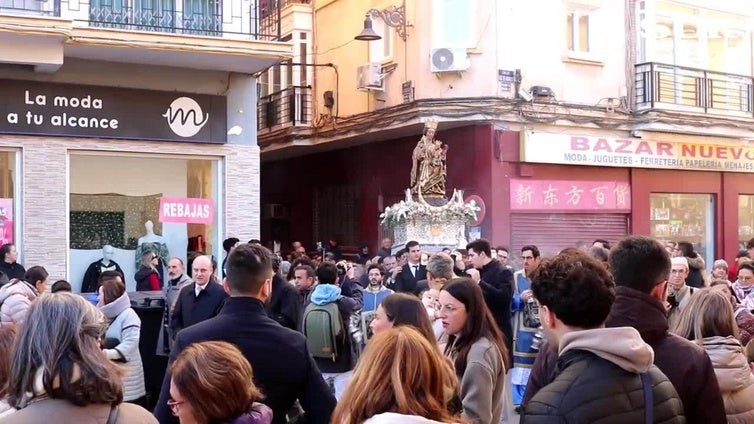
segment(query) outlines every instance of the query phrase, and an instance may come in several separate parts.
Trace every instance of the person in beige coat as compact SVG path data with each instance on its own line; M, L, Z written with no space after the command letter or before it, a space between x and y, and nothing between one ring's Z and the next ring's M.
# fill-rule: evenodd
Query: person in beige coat
M117 366L109 361L101 350L100 341L107 326L105 318L97 308L80 296L65 292L41 295L29 308L26 323L21 327L12 351L10 372L7 388L7 399L10 406L19 410L0 419L0 424L45 423L88 423L107 424L111 423L148 424L157 423L156 418L143 408L133 404L123 403L123 386Z
M459 278L453 280L441 289L439 297L441 323L449 336L444 354L453 360L460 383L459 395L462 406L462 418L474 424L496 424L501 423L504 394L505 376L507 365L508 352L504 342L502 333L498 328L492 315L486 306L481 289L471 278Z
M679 320L672 330L677 334L701 345L710 358L718 381L729 424L754 423L754 379L742 346L737 337L737 329L730 301L723 292L713 289L702 289L692 296L687 306L680 315Z

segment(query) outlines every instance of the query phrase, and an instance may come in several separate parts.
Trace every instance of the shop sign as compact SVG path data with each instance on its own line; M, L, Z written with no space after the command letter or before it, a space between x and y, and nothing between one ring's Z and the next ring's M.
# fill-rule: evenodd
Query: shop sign
M194 198L171 198L163 197L160 200L159 215L159 221L163 223L182 223L205 224L212 224L214 220L214 203L212 199Z
M109 138L143 140L225 143L227 137L226 124L226 97L217 96L109 87L51 83L17 80L0 80L0 134L13 134Z
M702 144L678 141L674 142L663 142L637 138L619 138L526 131L522 133L521 160L525 162L596 166L694 170L754 173L754 144L732 144L714 143Z
M9 243L13 243L13 199L9 198L0 198L0 245Z
M510 200L511 210L631 210L631 196L629 184L615 181L581 181L510 179Z

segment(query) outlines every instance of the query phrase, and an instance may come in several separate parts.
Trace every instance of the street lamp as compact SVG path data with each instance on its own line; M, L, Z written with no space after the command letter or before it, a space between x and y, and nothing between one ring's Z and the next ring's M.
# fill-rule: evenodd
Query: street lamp
M366 18L364 22L364 27L361 33L355 37L356 40L365 41L373 41L383 38L372 29L372 19L381 18L388 27L396 28L398 36L406 43L407 35L407 27L412 25L406 24L405 7L405 0L400 6L390 6L383 10L373 9L367 10Z

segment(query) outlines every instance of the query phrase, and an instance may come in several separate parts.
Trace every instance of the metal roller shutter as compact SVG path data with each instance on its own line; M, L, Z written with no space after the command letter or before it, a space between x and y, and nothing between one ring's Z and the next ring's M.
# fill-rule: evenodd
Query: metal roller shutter
M563 213L520 213L511 215L511 241L513 252L519 252L522 246L533 244L537 246L543 256L550 256L567 247L575 247L578 241L582 241L591 244L596 239L605 239L613 244L628 234L628 214L609 214Z

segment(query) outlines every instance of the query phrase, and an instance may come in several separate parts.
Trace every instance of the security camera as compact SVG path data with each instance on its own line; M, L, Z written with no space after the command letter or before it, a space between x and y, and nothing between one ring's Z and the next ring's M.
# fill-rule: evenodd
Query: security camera
M523 88L519 88L518 93L519 96L527 102L531 102L533 99L533 98L529 91L528 91Z

